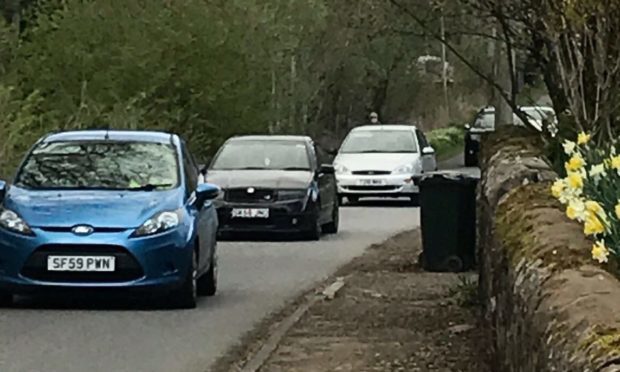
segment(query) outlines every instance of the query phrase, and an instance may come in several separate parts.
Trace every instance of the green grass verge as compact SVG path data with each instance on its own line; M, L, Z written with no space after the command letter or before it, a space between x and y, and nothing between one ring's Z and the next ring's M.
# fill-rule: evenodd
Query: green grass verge
M451 127L441 128L430 131L427 135L428 140L433 147L435 148L437 160L445 160L457 155L463 148L464 138L464 129L454 126Z

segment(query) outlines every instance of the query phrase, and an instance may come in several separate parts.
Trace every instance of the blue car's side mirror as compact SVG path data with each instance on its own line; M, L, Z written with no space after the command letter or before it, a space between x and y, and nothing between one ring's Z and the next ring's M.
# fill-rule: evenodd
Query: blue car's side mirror
M0 200L1 202L4 198L6 191L7 186L5 181L0 180Z
M196 197L199 202L202 203L208 200L212 200L217 198L220 194L220 188L214 184L206 183L199 183L196 189Z

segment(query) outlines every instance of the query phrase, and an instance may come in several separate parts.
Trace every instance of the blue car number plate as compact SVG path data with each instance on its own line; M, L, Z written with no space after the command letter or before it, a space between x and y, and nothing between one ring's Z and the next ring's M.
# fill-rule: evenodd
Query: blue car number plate
M113 272L115 269L115 256L48 256L47 261L47 267L48 271L68 271L91 272Z

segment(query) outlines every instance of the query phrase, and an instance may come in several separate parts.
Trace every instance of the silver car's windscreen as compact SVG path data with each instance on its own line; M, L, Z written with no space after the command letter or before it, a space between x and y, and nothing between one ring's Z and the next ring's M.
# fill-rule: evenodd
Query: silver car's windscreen
M366 131L355 131L350 133L341 146L340 153L414 153L418 152L417 146L413 132L409 130L370 130Z

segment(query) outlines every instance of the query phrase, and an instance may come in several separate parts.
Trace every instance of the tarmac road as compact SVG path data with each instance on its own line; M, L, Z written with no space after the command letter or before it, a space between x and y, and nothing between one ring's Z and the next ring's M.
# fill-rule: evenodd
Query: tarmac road
M198 309L187 311L153 311L141 309L148 304L138 304L128 299L74 300L39 298L26 298L19 301L16 308L0 310L0 371L40 372L149 371L207 371L214 360L266 315L282 306L286 301L330 274L338 267L361 253L371 244L380 242L400 231L413 228L419 224L417 208L395 204L390 207L361 206L341 209L341 231L338 235L325 237L319 242L223 242L219 244L220 270L220 291L217 296L201 300Z
M383 241L401 231L414 228L419 225L419 209L400 203L363 204L359 206L341 208L341 232L334 236L325 236L320 242L223 242L219 244L220 268L220 292L214 297L201 300L196 310L174 311L149 310L148 305L125 299L107 298L98 299L34 298L21 299L14 308L0 310L0 372L87 372L110 371L153 372L208 371L211 364L258 322L271 312L279 309L284 303L328 276L339 267L362 253L367 246Z

